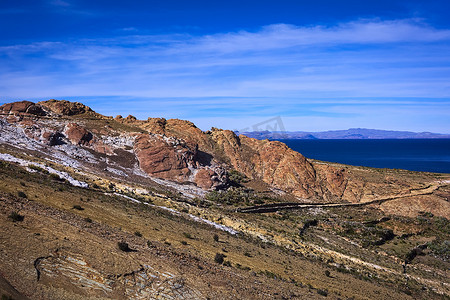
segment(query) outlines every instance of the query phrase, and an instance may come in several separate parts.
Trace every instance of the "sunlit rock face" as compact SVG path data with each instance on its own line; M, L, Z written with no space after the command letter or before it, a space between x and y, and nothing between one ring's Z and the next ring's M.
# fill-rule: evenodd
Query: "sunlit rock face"
M184 279L167 272L160 272L148 265L144 265L139 269L129 272L121 274L106 274L92 266L81 256L68 253L62 253L60 252L46 257L38 258L35 262L35 266L37 274L37 280L43 282L51 282L56 278L61 286L69 287L82 295L87 295L101 297L115 298L123 295L130 299L204 299L200 293L186 285Z

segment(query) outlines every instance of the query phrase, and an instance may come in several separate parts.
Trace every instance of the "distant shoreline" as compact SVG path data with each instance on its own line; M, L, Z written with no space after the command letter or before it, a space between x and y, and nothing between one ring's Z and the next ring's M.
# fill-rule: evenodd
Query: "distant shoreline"
M443 134L428 132L393 131L373 129L355 128L345 130L337 130L317 132L291 131L260 131L238 132L234 133L258 139L269 139L273 140L286 139L304 140L327 139L329 140L334 139L387 139L450 139L450 134Z

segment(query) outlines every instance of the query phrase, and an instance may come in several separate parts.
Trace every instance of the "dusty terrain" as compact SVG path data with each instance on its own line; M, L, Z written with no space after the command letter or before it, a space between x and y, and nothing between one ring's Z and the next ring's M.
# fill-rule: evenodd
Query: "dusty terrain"
M450 194L450 175L355 167L312 161L279 142L260 141L219 129L203 132L188 121L159 119L137 120L133 116L112 118L100 115L80 103L51 100L42 103L19 102L0 106L0 293L15 299L78 299L82 298L147 299L312 299L316 298L343 299L446 299L450 294L449 278Z

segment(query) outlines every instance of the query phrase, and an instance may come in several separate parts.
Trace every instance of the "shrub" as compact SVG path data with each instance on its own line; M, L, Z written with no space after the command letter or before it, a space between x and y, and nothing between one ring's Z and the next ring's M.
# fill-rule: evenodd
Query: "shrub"
M252 256L249 252L245 252L244 255L244 256L248 257L252 257Z
M23 216L16 212L11 212L11 214L7 217L9 218L14 222L20 222L24 220L24 216Z
M79 205L75 205L74 204L73 209L80 210L80 211L85 209L83 208Z
M415 257L419 255L423 255L423 250L429 245L425 244L424 245L420 245L414 248L407 253L405 257L405 263L411 263Z
M187 245L188 243L185 241L184 241L179 242L183 245Z
M217 242L219 241L219 236L216 234L214 234L213 239L216 243Z
M128 252L132 251L129 247L128 243L124 242L118 242L118 246L121 251Z
M226 261L222 263L224 264L222 265L229 267L231 267L232 266L230 261Z
M91 218L87 217L83 219L85 220L84 221L88 223L92 223L93 222Z
M27 198L27 195L22 191L18 191L17 193L18 197L25 198Z
M326 290L318 289L317 292L318 294L323 296L327 297L328 293Z
M329 270L327 270L326 269L325 274L327 277L331 277L331 274Z
M133 234L138 237L142 237L142 234L138 231L137 231Z
M306 220L303 225L302 228L300 228L299 234L302 235L303 235L306 230L307 229L312 226L316 226L318 225L318 221L317 219L313 219L311 220Z
M223 264L224 260L225 256L226 257L225 255L220 253L216 253L214 260L215 262L219 264Z
M435 240L427 244L429 248L435 255L442 257L447 260L450 259L450 241L448 240Z
M60 176L54 173L51 173L50 176L51 179L58 181L65 181L65 179L60 177Z
M270 271L266 270L263 272L261 273L270 278L276 279L281 277L280 276Z
M193 239L192 235L189 233L183 232L183 236L186 238L191 239Z
M205 199L206 199L212 202L230 205L244 204L248 204L257 202L260 203L264 203L264 200L272 199L266 196L262 196L247 188L243 187L231 187L226 190L216 191L211 191L205 195Z
M243 174L235 170L231 170L228 172L228 176L230 180L233 185L238 186L249 181L249 180L246 175Z
M36 165L29 165L28 168L36 171L39 172L47 174L50 173L45 169Z

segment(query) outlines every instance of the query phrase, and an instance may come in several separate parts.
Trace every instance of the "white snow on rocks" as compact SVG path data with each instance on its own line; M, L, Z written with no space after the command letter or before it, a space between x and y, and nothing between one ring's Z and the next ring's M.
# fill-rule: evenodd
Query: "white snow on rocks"
M135 137L131 135L126 135L122 134L118 136L101 136L101 139L104 144L111 146L114 148L120 148L125 149L127 148L130 149L125 151L133 152L133 147L135 139Z
M17 163L21 165L22 166L28 167L32 165L37 166L48 171L49 173L58 175L61 179L64 179L68 181L71 185L84 188L88 188L90 186L85 182L79 181L70 176L67 172L59 171L51 167L49 167L39 163L33 162L18 158L9 154L4 153L0 153L0 160ZM33 172L33 171L34 170L26 168L30 171Z
M237 231L231 228L224 225L219 224L212 221L195 216L191 214L186 213L182 213L174 209L163 206L159 206L152 204L140 201L131 197L118 193L114 193L115 195L120 196L129 200L135 203L144 204L152 207L156 207L170 212L175 215L186 216L192 219L197 222L204 223L205 223L216 228L217 229L227 232L234 235L238 233Z

